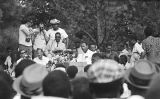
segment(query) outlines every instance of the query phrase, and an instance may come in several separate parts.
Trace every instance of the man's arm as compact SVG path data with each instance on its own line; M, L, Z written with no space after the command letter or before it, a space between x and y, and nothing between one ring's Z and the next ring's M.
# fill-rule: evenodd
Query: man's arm
M64 29L61 29L62 34L61 35L63 39L64 37L63 42L64 43L65 43L67 49L68 47L69 40L68 35Z
M28 31L25 29L21 29L22 32L27 36L29 36L35 33L32 29L28 29L30 30Z
M24 29L20 30L27 36L31 35L28 33L30 32Z
M53 43L51 39L46 46L45 51L44 52L47 57L49 55L47 54L52 54L52 49L53 51L52 44L53 46L52 42Z

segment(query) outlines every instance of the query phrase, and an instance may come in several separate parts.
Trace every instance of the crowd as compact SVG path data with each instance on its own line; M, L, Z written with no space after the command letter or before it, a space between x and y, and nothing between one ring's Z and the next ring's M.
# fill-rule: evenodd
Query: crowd
M4 64L8 67L3 69L5 70L0 71L0 99L160 99L160 88L159 84L160 78L160 66L159 68L160 60L160 38L153 35L153 29L150 27L146 27L144 31L146 38L143 40L137 40L131 50L128 44L124 44L124 49L120 52L112 51L110 45L105 53L99 50L95 43L89 44L83 41L82 40L78 48L74 47L70 51L68 48L68 36L64 29L60 28L59 25L60 21L56 19L50 20L51 27L47 30L45 30L43 23L40 23L38 27L34 29L31 28L32 22L28 20L20 26L19 33L19 47L20 57L17 61L13 63L12 58L9 53ZM76 63L74 65L69 63Z

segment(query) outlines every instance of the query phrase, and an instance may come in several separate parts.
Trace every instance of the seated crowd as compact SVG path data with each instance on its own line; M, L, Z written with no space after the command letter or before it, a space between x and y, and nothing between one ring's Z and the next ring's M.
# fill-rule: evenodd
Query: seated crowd
M29 59L25 59L19 62L15 68L15 77L14 81L5 71L0 71L0 81L1 85L0 92L0 98L3 99L95 99L95 98L99 99L103 98L108 99L145 99L144 96L147 99L159 99L159 91L160 89L158 84L160 79L160 75L155 65L151 62L147 60L141 59L136 62L134 66L126 70L121 64L114 60L109 58L107 59L99 59L95 61L92 65L88 65L87 70L85 70L84 75L79 74L77 66L69 66L67 67L62 64L57 64L53 71L48 71L44 65L38 64L33 61Z
M7 61L6 60L5 65L8 65L8 69L0 71L0 99L160 99L160 85L159 87L160 75L159 61L160 53L159 55L160 48L157 43L160 43L160 39L151 35L153 32L151 28L147 27L144 31L146 35L146 39L141 42L138 39L133 48L131 53L125 45L123 50L119 53L114 51L107 51L107 53L103 53L98 50L96 44L91 44L89 45L85 42L81 42L80 47L72 49L72 55L68 54L66 56L63 52L56 50L56 53L52 53L53 50L61 48L64 50L66 46L61 40L61 33L55 33L54 37L48 42L47 47L43 48L44 49L38 48L36 50L36 55L33 59L28 57L25 50L20 50L20 57L15 64L11 67L11 62ZM78 65L73 63L82 63ZM70 59L68 59L68 55L70 55ZM9 60L10 56L6 58ZM66 38L67 36L62 37ZM71 51L66 52L70 53Z

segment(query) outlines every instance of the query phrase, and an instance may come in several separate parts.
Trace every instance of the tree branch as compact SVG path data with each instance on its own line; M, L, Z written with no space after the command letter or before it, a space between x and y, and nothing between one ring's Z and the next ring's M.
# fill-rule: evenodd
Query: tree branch
M82 31L88 35L94 43L95 42L97 41L91 36L93 35L89 35L91 34L86 31L87 30L82 30L81 28L81 32Z

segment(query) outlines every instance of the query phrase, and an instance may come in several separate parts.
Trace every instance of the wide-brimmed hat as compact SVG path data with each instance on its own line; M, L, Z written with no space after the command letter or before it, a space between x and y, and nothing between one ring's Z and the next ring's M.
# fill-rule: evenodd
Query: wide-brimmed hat
M56 19L54 19L50 20L50 23L53 24L59 24L60 22L60 21Z
M151 62L147 60L140 60L136 62L134 67L131 68L126 71L125 80L130 84L135 87L143 89L147 89L149 88L149 84L155 74L157 74L156 66Z
M87 73L89 79L91 83L109 83L117 80L124 77L124 70L121 65L116 62L116 61L108 59L102 59L104 60L100 60L94 63L89 69Z
M14 90L22 95L29 97L31 96L35 96L41 94L42 90L42 83L43 79L47 76L48 72L45 67L45 66L38 64L34 64L32 65L31 65L25 69L22 75L23 76L20 76L15 80L13 84L13 88Z

